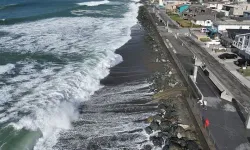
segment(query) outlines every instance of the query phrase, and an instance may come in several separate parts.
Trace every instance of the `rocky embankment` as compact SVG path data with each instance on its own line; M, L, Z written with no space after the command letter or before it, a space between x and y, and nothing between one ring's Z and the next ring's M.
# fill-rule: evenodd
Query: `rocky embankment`
M143 146L142 150L160 149L167 150L197 150L202 149L199 143L199 140L195 130L195 128L191 120L188 112L187 107L184 102L183 92L185 92L185 88L183 85L171 63L168 59L167 54L163 50L162 46L157 38L156 31L151 22L144 6L141 6L139 12L138 20L139 20L142 26L147 33L147 42L151 45L152 53L152 63L160 65L153 65L153 69L158 68L158 72L156 70L151 80L153 83L151 89L155 94L152 101L154 103L158 103L158 114L152 116L147 119L149 126L145 128L146 133L149 135L149 139L154 145L147 144Z

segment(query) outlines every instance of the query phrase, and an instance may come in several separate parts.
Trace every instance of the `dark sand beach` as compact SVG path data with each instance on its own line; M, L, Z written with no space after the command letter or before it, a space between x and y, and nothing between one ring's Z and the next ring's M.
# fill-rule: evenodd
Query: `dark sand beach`
M145 150L156 149L166 149L170 148L183 149L191 148L194 150L200 148L198 139L193 125L185 105L181 96L182 93L177 91L183 86L170 62L169 62L166 54L162 52L161 46L157 40L152 27L149 23L141 11L138 18L140 22L132 28L131 39L123 46L115 52L123 57L123 62L111 68L109 76L108 76L100 82L105 86L95 93L90 100L83 103L80 108L79 120L74 123L74 128L64 133L59 140L56 148L73 149L86 149L90 150L107 149L123 149L136 150L141 149ZM186 130L177 124L185 124L189 128ZM170 93L171 89L176 92ZM180 138L179 134L183 135Z

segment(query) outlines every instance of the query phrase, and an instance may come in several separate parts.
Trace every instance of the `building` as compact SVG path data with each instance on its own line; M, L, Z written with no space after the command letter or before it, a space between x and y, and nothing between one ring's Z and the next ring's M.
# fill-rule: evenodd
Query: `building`
M234 42L236 36L240 34L250 33L250 30L248 29L227 29L225 33L224 31L222 35L221 34L220 40L221 44L225 47L231 47L233 43L233 40Z
M197 25L205 26L206 27L214 25L213 24L213 20L216 18L214 16L210 15L197 15L193 17L191 21L193 23Z
M244 17L249 18L250 18L250 11L244 11L243 14Z
M185 10L185 12L183 12L183 17L187 19L194 17L198 15L211 15L212 11L212 9L208 8L205 7L207 6L199 5L190 5L188 9Z
M239 50L239 54L243 55L246 59L250 59L250 33L244 33L246 34L242 34L236 35L235 40L233 42L233 46L237 48Z
M222 10L227 11L230 16L243 16L243 12L246 11L250 11L250 4L246 4L248 3L244 4L230 5L224 5L222 9Z
M222 34L224 32L228 29L250 29L250 20L239 21L233 20L225 20L223 21L216 21L213 23L213 27L216 28L218 32Z
M219 10L222 10L224 3L218 2L209 2L204 4L206 5L204 6L208 6L206 7L208 8Z
M183 5L178 5L177 7L177 11L180 15L181 14L189 8L189 5L187 4L181 4Z
M205 7L207 6L199 5L190 5L190 7L184 12L183 13L183 19L190 20L193 24L197 25L206 26L206 27L208 26L212 26L213 24L213 22L216 18L216 13L210 8Z
M180 1L176 0L178 1L172 0L168 0L170 1L165 1L163 2L165 6L166 9L171 11L175 11L177 6L177 5L186 4L189 2L185 1Z

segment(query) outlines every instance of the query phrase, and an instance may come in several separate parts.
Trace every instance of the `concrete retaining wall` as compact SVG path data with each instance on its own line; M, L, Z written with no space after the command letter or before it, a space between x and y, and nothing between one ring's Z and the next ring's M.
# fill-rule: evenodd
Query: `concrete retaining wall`
M217 78L207 67L204 71L210 72L209 73L209 77L211 80L221 92L221 98L228 101L232 102L233 96L227 89Z

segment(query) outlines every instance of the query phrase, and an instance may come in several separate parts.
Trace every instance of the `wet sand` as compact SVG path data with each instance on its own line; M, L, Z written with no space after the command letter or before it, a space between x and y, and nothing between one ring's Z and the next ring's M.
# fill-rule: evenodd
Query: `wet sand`
M188 112L181 96L182 93L177 91L183 86L177 75L175 70L162 50L161 46L158 42L150 25L143 21L142 15L138 17L141 22L132 28L131 39L123 46L115 52L123 57L123 62L111 68L109 76L108 76L100 82L104 87L95 93L89 101L84 102L80 108L79 120L73 123L73 129L62 134L57 145L58 149L85 149L89 150L110 149L121 149L136 150L165 149L171 147L176 147L180 146L176 131L178 123L188 124L193 133L194 129L189 117ZM167 120L170 124L164 125L161 123L157 123L157 119L166 123L166 120L170 115L172 123ZM167 136L165 135L167 131L162 131L168 127L174 130ZM182 146L184 142L187 148L189 139L182 139ZM162 107L168 112L162 115ZM198 141L196 135L192 135L196 142ZM176 92L168 94L171 90Z

